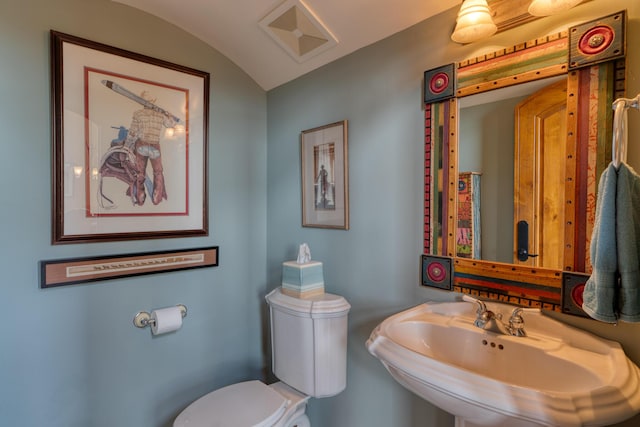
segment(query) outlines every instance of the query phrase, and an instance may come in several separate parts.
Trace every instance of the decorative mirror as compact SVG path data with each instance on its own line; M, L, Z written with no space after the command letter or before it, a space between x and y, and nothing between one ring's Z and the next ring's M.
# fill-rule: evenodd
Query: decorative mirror
M613 100L624 95L626 11L611 15L570 28L566 31L517 45L511 48L430 70L425 73L425 220L424 227L423 284L505 302L581 315L581 290L590 273L589 246L595 215L595 203L599 177L611 159Z

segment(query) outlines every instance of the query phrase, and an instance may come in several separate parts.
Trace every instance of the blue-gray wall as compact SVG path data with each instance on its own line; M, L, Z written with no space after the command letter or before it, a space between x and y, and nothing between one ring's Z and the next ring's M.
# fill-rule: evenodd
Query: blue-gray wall
M1 0L0 5L0 141L0 180L3 184L0 194L0 301L0 425L34 427L167 426L188 403L209 390L244 379L263 376L262 308L266 284L266 93L243 72L215 50L181 30L147 14L108 0ZM211 73L209 137L210 237L51 246L51 146L49 64L49 33L50 28ZM220 245L220 267L161 274L43 290L39 289L38 260L207 246ZM178 304L185 303L190 311L181 331L152 338L149 329L136 329L131 322L136 312Z
M535 22L518 29L496 35L486 42L462 46L453 43L448 39L457 11L451 10L268 92L268 249L267 258L269 287L278 284L280 261L291 257L298 242L309 242L312 257L324 261L326 290L345 296L351 303L347 390L335 398L311 400L308 412L314 424L320 427L394 427L453 426L452 418L398 386L379 362L367 352L364 343L375 325L390 314L428 299L440 300L453 298L452 294L435 290L419 289L419 257L422 245L423 145L422 75L425 70L532 39L557 29L566 29L569 22L582 22L627 8L629 13L629 65L627 87L631 97L640 91L640 53L637 49L640 37L640 2L620 0L597 0L580 6L569 13ZM351 230L343 231L300 227L299 131L343 119L349 120L349 161ZM636 362L640 363L639 325L622 324L617 327L602 325L590 320L560 315L553 316L619 341ZM631 129L629 153L631 163L640 170L640 146L634 143L640 136L640 118ZM638 417L625 425L637 425Z
M452 299L453 294L418 288L422 233L422 71L474 55L476 49L510 45L565 25L567 17L548 19L518 31L501 34L482 45L459 46L449 43L447 22L453 22L455 11L447 12L265 94L249 77L214 49L161 20L109 0L0 0L0 124L3 154L0 158L1 201L0 220L0 301L0 424L30 427L167 426L188 403L208 391L239 380L262 377L267 362L264 294L279 284L282 261L294 258L299 243L309 242L313 257L324 262L327 291L344 295L351 304L347 390L334 398L311 400L308 412L315 427L451 427L454 419L398 386L363 346L373 327L387 315L429 299ZM48 34L49 28L211 72L209 179L211 236L207 237L57 246L50 245L51 144ZM344 119L349 120L349 153L351 228L348 232L300 227L299 131ZM154 275L42 290L38 288L38 260L194 247L220 245L220 267ZM190 312L180 332L156 337L131 325L134 313L179 303L187 304ZM629 47L640 44L640 4L622 0L596 0L575 10L578 22L627 7L630 15ZM566 321L620 341L636 363L640 363L637 325L606 326L587 320L557 315ZM628 84L629 94L640 92L640 53L630 48ZM629 154L632 165L640 166L640 149L631 145ZM640 123L630 123L631 140L640 138Z

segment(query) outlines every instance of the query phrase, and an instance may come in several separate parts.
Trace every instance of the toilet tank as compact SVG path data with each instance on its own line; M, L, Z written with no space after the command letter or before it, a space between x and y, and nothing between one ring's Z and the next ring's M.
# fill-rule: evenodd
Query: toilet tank
M284 294L278 288L265 296L270 308L271 330L272 368L275 375L283 382L309 396L318 398L332 396L341 392L346 386L347 320L350 305L343 297L327 293L304 299L292 297Z

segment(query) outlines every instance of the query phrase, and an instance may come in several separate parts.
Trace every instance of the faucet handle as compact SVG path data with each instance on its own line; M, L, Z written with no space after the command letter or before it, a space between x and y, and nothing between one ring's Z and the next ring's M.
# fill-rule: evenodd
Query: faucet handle
M540 312L540 310L536 308L530 308L517 307L513 311L509 320L509 326L512 332L512 335L523 337L527 335L524 329L524 325L525 323L522 314L525 312Z
M476 318L474 322L475 327L484 328L485 324L493 317L493 313L488 311L486 306L484 302L478 299L472 297L464 293L461 300L472 303L477 305L476 314Z
M463 301L470 302L474 303L479 301L479 300L467 294L463 294L461 298L462 298Z
M511 317L520 317L524 313L540 313L540 309L538 308L534 308L516 307L513 311Z
M487 311L487 310L486 306L484 302L469 295L465 294L462 295L462 300L467 302L474 303L478 306L476 314L481 315Z

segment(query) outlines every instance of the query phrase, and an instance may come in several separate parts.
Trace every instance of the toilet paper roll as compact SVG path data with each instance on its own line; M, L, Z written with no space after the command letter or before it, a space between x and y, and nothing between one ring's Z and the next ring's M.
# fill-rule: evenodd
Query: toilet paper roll
M183 317L179 307L172 307L164 308L152 311L151 316L152 321L151 324L151 328L153 335L163 334L181 329Z

